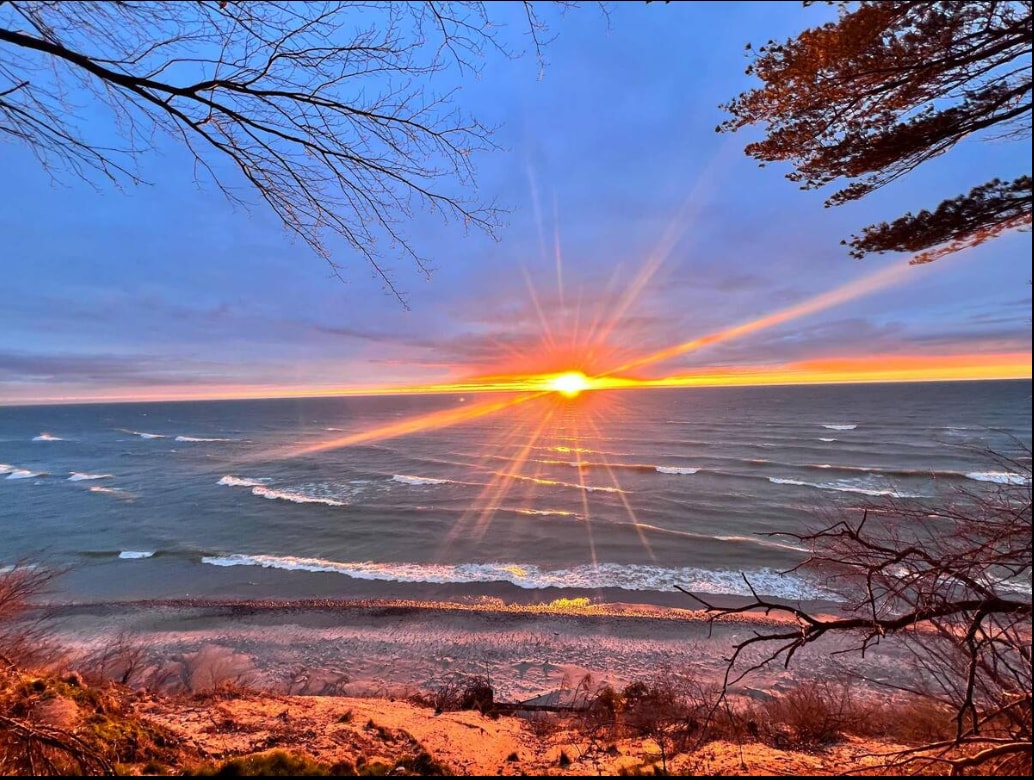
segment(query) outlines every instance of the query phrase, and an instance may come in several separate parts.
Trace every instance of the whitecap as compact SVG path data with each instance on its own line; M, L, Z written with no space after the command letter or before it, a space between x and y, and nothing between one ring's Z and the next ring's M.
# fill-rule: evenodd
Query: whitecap
M655 469L658 473L673 475L690 475L695 474L701 469L690 467L660 466L656 466Z
M786 599L831 598L820 586L796 574L788 574L765 568L744 572L736 570L709 570L690 567L670 568L641 564L601 563L597 565L581 565L564 569L545 569L536 565L502 562L446 564L376 562L341 562L317 558L274 555L227 554L202 557L202 563L221 567L252 566L293 571L335 573L362 580L436 584L506 582L524 589L566 588L588 589L611 588L635 591L674 592L677 586L700 593L719 593L749 596L750 592L743 579L744 574L758 593Z
M853 430L857 428L857 424L823 424L822 427L830 430L845 431Z
M346 506L346 503L337 499L323 496L315 496L303 493L286 490L278 490L263 486L254 486L251 491L253 495L260 496L272 500L281 500L301 504L313 503L336 507Z
M155 439L166 438L165 435L153 433L143 432L127 429L118 429L124 432L145 439Z
M103 474L97 474L81 472L70 472L70 476L66 480L76 482L113 478L114 475L105 473Z
M838 440L835 438L824 438L820 437L819 440L825 442L834 442Z
M130 501L137 497L132 493L122 488L115 487L95 486L91 486L88 490L92 493L110 495L114 497Z
M270 480L267 478L254 478L239 477L231 475L226 475L218 480L216 484L224 486L250 487L263 486Z
M119 559L145 559L153 557L155 555L155 551L121 551L118 556Z
M216 442L230 442L236 440L229 438L212 438L194 437L182 435L177 435L174 439L174 441L181 442L195 443Z
M26 469L15 468L7 472L6 480L15 480L28 479L47 476L45 472L36 472Z
M631 492L617 487L597 486L566 482L558 480L553 480L536 477L499 473L497 472L498 475L509 479L531 482L539 485L568 488L582 490L588 492L619 493L626 493Z
M843 481L824 483L816 483L785 478L767 477L772 484L802 486L823 490L880 497L913 498L924 498L922 494L905 493L888 488L861 485L855 482Z
M32 438L32 441L37 442L52 442L61 441L65 440L60 437L55 436L49 433L44 432Z
M14 471L16 467L6 464L0 463L0 475L8 474Z
M510 510L522 515L552 517L550 516L563 517L573 517L577 518L581 517L577 513L563 510L556 510L548 509L544 510L527 508L519 508Z
M397 474L392 477L393 481L409 485L440 485L449 483L451 480L407 475Z
M998 471L988 471L984 472L970 472L965 475L969 479L978 481L1012 485L1025 485L1030 483L1030 479L1027 475L1012 472Z

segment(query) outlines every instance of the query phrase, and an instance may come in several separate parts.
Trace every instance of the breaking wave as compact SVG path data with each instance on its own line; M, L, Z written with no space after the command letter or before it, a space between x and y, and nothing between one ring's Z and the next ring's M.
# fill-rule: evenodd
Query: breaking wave
M301 504L321 504L336 507L347 506L346 502L326 496L319 496L286 490L279 490L260 485L252 488L251 494L272 500L281 500Z
M854 430L858 427L857 424L823 424L822 427L830 430L845 431Z
M690 475L701 471L699 467L668 466L645 463L616 463L581 461L538 460L534 462L546 465L563 465L584 470L597 469L612 471L621 470L628 471L651 472L672 475Z
M452 480L399 474L395 474L392 478L393 481L409 485L440 485L450 483Z
M226 475L218 480L216 484L225 486L246 487L252 487L263 486L270 480L267 478L257 478L257 479L238 477L231 475Z
M60 437L55 436L49 433L44 432L32 438L32 441L37 442L52 442L61 441L65 440Z
M6 473L6 480L14 480L29 479L47 476L46 472L36 472L26 469L16 468L4 465L0 469L0 473Z
M526 508L518 508L510 509L505 507L501 507L501 511L508 511L523 515L530 516L555 517L569 517L581 519L581 515L575 512L563 510L545 509L545 510Z
M1030 478L1025 475L1012 472L996 471L989 471L985 472L969 472L964 475L969 479L984 482L991 482L1000 484L1019 485L1025 485L1030 483Z
M177 435L174 439L174 441L181 442L195 443L214 442L230 442L235 441L235 439L227 438L214 438L194 437L182 435Z
M582 565L564 569L545 569L536 565L499 562L450 564L355 562L339 562L325 559L289 556L229 554L202 556L202 563L221 567L254 566L292 571L338 573L354 579L437 584L505 582L524 589L571 588L587 589L610 588L634 591L674 591L678 586L695 592L751 595L740 571L691 568L666 568L652 565L604 563L596 565ZM830 594L799 575L783 574L767 567L744 573L758 593L786 599L829 598Z
M92 486L88 489L91 493L112 495L111 496L125 500L131 501L137 497L134 494L124 489L115 487L97 486Z
M144 559L153 557L155 555L155 551L121 551L118 556L119 559Z
M252 495L272 500L279 500L299 504L321 504L326 506L341 507L349 505L350 499L362 491L370 484L371 480L352 480L349 484L308 483L285 489L275 488L269 485L270 478L251 478L226 475L217 481L218 485L249 488Z
M113 478L114 475L106 473L98 474L79 472L70 472L70 475L67 479L67 481L77 482Z
M658 473L673 475L690 475L695 474L701 469L690 467L662 466L656 466L655 469Z
M124 432L145 439L157 439L166 438L166 436L162 434L143 432L127 429L118 429Z
M779 485L787 485L811 487L816 489L873 496L883 496L901 498L921 498L926 496L919 494L906 493L887 488L876 488L846 481L842 481L823 483L816 483L786 478L768 477L769 482Z

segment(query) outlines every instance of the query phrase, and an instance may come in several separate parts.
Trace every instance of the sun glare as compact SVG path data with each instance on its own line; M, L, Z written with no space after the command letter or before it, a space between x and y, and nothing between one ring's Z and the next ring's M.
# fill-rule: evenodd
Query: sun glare
M573 398L579 395L583 391L589 389L589 383L587 378L583 373L576 371L571 371L560 374L550 379L548 383L548 388L568 398Z

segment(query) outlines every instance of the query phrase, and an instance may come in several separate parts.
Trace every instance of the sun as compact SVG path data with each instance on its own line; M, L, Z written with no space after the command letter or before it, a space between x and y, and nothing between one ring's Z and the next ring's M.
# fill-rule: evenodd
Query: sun
M590 384L587 377L582 373L578 371L569 371L555 376L549 379L547 386L550 390L554 391L568 398L573 398L579 395L583 391L589 389Z

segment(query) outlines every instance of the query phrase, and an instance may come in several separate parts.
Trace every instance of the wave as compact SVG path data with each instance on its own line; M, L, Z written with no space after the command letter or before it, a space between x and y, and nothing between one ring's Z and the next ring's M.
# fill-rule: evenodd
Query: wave
M47 476L46 472L35 472L28 469L15 468L7 467L8 470L0 473L7 473L6 480L13 480L30 479L34 478Z
M541 458L530 460L534 463L541 463L545 466L563 466L587 471L593 469L603 469L610 471L655 472L659 474L695 474L700 471L700 467L678 466L659 466L655 463L617 463L597 462L589 460L550 460ZM497 454L494 459L515 462L516 459ZM539 480L544 483L551 484L568 484L563 482L551 482L547 480ZM610 488L597 487L590 489L605 490Z
M806 464L794 467L810 469L840 471L850 473L906 477L958 477L963 476L960 472L947 470L925 469L915 469L873 466L859 466L832 464Z
M323 496L315 496L303 493L286 490L278 490L265 486L259 485L252 488L251 494L273 500L281 500L294 503L305 504L313 503L336 507L347 506L346 502L334 498Z
M497 473L495 475L508 479L531 482L538 485L561 487L582 490L586 492L621 493L629 493L630 491L624 490L617 487L586 485L555 480L513 474Z
M197 443L212 442L231 442L237 440L230 438L212 438L194 437L182 435L177 435L174 439L174 441L181 442Z
M689 567L667 568L652 565L603 563L551 570L534 565L501 562L450 564L399 563L385 562L341 562L317 558L270 555L226 554L201 557L202 563L221 567L254 566L292 571L335 573L361 580L440 584L505 582L524 589L570 588L585 589L614 588L624 590L674 592L677 585L694 592L732 594L750 596L750 591L743 579L744 573L759 594L788 599L831 598L819 586L798 575L786 574L765 568L743 573L731 570L708 570Z
M835 438L825 438L821 437L820 436L819 441L826 442L834 442L838 440Z
M805 486L817 489L839 492L860 494L872 496L883 496L901 498L924 498L922 494L915 494L905 493L888 488L881 488L869 487L843 481L824 483L816 483L786 478L768 477L769 482L779 485Z
M137 497L134 494L122 488L101 486L91 486L88 490L92 493L112 495L114 497L129 501L131 501Z
M250 487L264 486L269 480L268 478L258 478L254 479L250 478L237 477L232 475L226 475L218 480L216 484L225 486Z
M66 480L75 482L97 480L102 479L113 478L114 475L105 473L103 474L96 474L80 472L70 472L70 476Z
M48 442L65 441L60 437L55 436L49 433L44 432L32 438L32 441L37 442Z
M440 485L452 482L451 480L417 476L394 474L391 480L409 485Z
M690 475L701 471L699 467L668 466L652 464L592 462L588 461L564 461L540 460L535 462L547 465L565 465L570 467L588 470L593 469L604 469L610 471L617 470L651 472L672 475Z
M977 481L1013 485L1025 485L1030 484L1030 479L1027 475L1012 472L996 471L989 471L985 472L970 472L965 474L966 478Z
M857 424L823 424L822 427L830 430L845 431L854 430L858 427Z
M251 478L226 475L217 481L217 485L251 488L251 494L271 500L280 500L300 504L319 504L335 507L347 506L350 502L341 494L341 490L346 490L352 495L357 493L372 480L354 480L349 484L354 487L331 486L324 484L307 484L288 489L277 489L269 485L270 478Z
M129 429L118 429L121 431L145 439L157 439L166 438L164 434L159 434L137 431Z
M0 475L12 473L15 469L15 467L7 464L0 463Z
M577 519L582 519L581 515L571 511L548 509L543 510L527 508L514 508L500 507L499 511L507 511L522 515L531 516L556 517L571 517Z
M701 469L690 467L662 466L656 466L655 469L658 473L673 475L690 475L695 474Z
M1029 478L1023 474L1003 471L965 472L942 469L914 469L871 466L859 466L828 464L807 464L799 468L827 470L902 477L953 478L966 478L979 481L1003 484L1023 485L1029 483Z
M145 559L153 557L155 555L155 551L121 551L118 556L119 559Z

